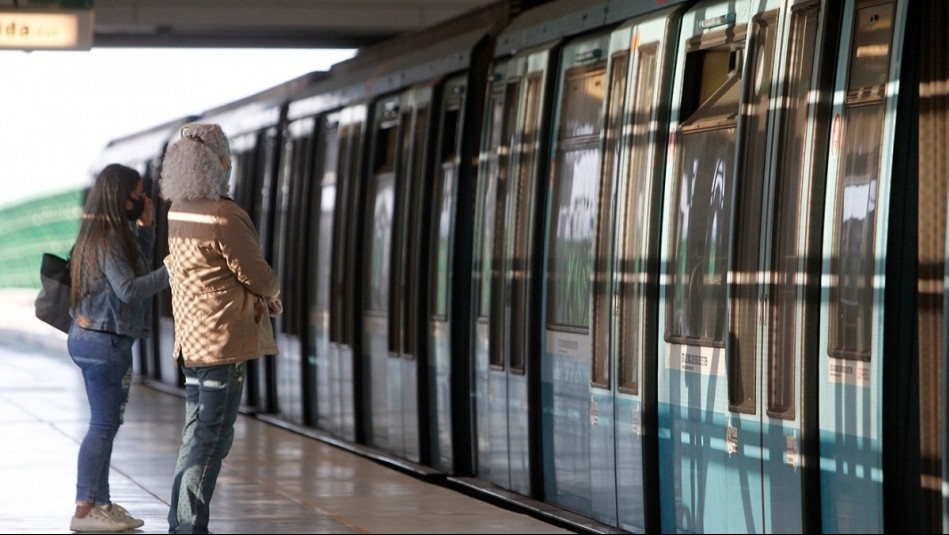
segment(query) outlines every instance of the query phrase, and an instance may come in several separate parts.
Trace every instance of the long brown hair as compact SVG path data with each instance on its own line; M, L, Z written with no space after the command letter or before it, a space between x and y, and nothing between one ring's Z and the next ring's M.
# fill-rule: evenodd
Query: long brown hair
M71 303L73 308L77 307L84 292L82 273L94 273L98 268L98 250L108 251L112 246L121 246L133 271L137 273L138 248L126 211L126 203L142 178L139 171L123 165L114 163L108 165L101 170L87 196L78 235L71 257ZM117 238L119 243L112 243Z

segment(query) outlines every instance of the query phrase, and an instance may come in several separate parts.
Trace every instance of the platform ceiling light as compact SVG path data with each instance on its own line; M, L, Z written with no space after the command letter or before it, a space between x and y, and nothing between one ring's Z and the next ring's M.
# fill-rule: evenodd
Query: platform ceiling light
M93 10L46 10L0 9L0 49L33 50L90 50L92 45Z

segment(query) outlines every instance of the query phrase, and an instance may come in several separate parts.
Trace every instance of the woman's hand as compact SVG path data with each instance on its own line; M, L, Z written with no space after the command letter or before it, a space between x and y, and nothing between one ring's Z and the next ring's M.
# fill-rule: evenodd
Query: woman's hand
M141 227L150 227L154 221L154 207L151 198L143 194L144 206L143 212L136 222Z

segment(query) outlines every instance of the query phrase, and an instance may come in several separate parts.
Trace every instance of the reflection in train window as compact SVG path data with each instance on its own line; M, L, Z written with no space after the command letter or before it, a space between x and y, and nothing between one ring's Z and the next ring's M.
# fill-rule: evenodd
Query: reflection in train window
M458 165L457 145L459 137L458 131L460 111L457 107L445 111L441 133L439 157L433 195L435 223L434 227L435 237L434 280L430 315L445 321L448 316L450 257L452 219L455 195L454 190Z
M482 169L483 198L479 247L476 254L479 277L477 317L485 319L489 317L490 311L492 281L494 236L498 184L500 174L505 172L502 162L502 154L508 151L504 134L505 93L503 84L497 84L491 92L489 108L490 112L489 123L486 127L487 147L483 156L485 162Z
M367 296L367 309L378 312L386 312L388 308L388 290L390 282L391 235L394 213L394 181L391 174L382 179L374 179L369 182L368 193L371 227L370 232L368 277L369 275L369 292Z
M769 110L771 106L771 89L778 21L777 11L770 11L754 17L750 26L751 34L747 49L749 74L743 88L742 109L742 139L735 197L731 272L735 274L729 283L729 328L730 336L727 359L729 410L749 414L757 412L758 338L760 288L757 275L761 268L761 236L762 206L764 202L765 158L768 153L769 127Z
M619 168L618 163L620 140L622 134L628 72L628 50L613 56L610 64L608 109L606 115L608 123L605 134L604 155L600 184L595 264L594 265L594 301L592 383L595 387L610 388L610 335L612 295L610 274L613 266L613 237L614 189L616 182L614 174Z
M811 223L816 212L808 204L819 197L817 180L812 180L805 156L807 133L807 106L784 107L779 157L780 165L776 166L772 248L771 255L773 277L771 281L768 360L768 415L790 420L795 418L795 358L805 356L803 345L808 336L805 321L812 316L817 303L806 298L807 292L802 286L817 280L817 273L810 272L817 263L810 255L816 236L817 225ZM819 6L811 5L792 13L790 49L785 66L787 81L785 95L791 102L808 102L811 89Z
M493 219L491 261L491 290L490 305L493 311L491 318L490 335L490 349L489 364L496 368L505 368L505 349L508 339L505 330L505 313L506 301L504 276L506 268L505 241L506 215L508 210L510 153L516 125L520 88L520 81L512 81L505 86L503 113L500 118L500 142L498 146L497 165L497 174L493 177L495 182L495 198Z
M362 245L358 242L355 217L358 212L354 207L358 181L363 157L361 140L364 134L367 111L365 105L358 105L345 110L339 126L339 160L337 168L336 213L334 227L334 247L339 253L333 255L334 262L332 283L335 290L331 294L332 341L342 344L352 344L355 338L355 323L350 320L358 303L350 297L355 291L357 282L358 270L354 269L357 248Z
M375 155L375 167L367 188L367 207L369 211L370 237L368 256L368 292L365 297L367 310L382 313L389 312L390 269L392 252L392 229L395 219L395 166L397 150L397 122L378 130L374 147Z
M723 347L726 322L726 290L733 212L733 191L736 180L735 164L737 119L739 112L741 51L726 46L707 50L697 50L687 54L682 109L687 110L699 104L679 127L673 178L671 257L666 267L669 280L667 306L666 341Z
M652 354L648 347L652 342L648 309L650 305L648 297L651 293L646 277L653 272L650 263L651 209L654 201L651 194L655 177L650 166L650 140L654 134L649 130L654 112L653 107L657 69L657 47L653 45L640 49L637 62L632 129L631 149L627 179L629 184L626 199L627 211L621 237L621 256L618 263L619 287L621 298L619 330L620 347L618 373L618 386L621 391L635 395L639 394L639 364L642 357Z
M510 368L512 373L521 374L525 373L529 326L528 322L530 305L530 279L533 241L532 243L536 180L534 178L539 152L538 148L540 125L540 121L543 116L541 106L543 101L541 93L543 79L541 73L531 73L527 77L524 100L524 121L518 146L518 152L516 176L517 184L512 186L516 198L515 202L514 249L510 265L512 321L510 327Z
M552 328L588 329L590 321L590 300L597 204L598 179L601 154L600 139L602 105L605 95L605 69L601 66L596 68L578 68L568 72L565 80L555 163L552 173L553 195L550 231L553 235L551 240L548 273L548 324Z
M337 199L337 170L339 143L338 129L324 121L321 125L320 135L323 142L320 146L320 167L318 179L319 187L317 194L319 212L317 223L319 229L312 235L316 242L313 247L316 262L313 287L314 293L313 303L318 317L313 319L322 330L329 318L332 275L331 265L334 227L334 218Z
M832 250L830 302L831 308L829 354L834 357L870 361L874 268L875 264L876 208L881 159L882 129L885 116L885 93L892 29L893 3L866 6L856 11L854 40L850 56L850 75L844 111L842 140L838 165L838 184L835 204L834 241Z

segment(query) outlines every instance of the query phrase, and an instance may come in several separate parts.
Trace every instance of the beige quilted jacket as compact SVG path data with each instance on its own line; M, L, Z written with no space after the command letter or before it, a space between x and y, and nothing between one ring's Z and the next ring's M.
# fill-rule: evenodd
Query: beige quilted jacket
M275 272L263 257L257 232L246 212L231 199L209 200L174 200L168 215L168 234L169 254L164 260L168 272L171 289L175 329L174 357L182 356L187 367L202 367L239 362L277 353L270 317L267 312L266 299L279 295L279 282Z

